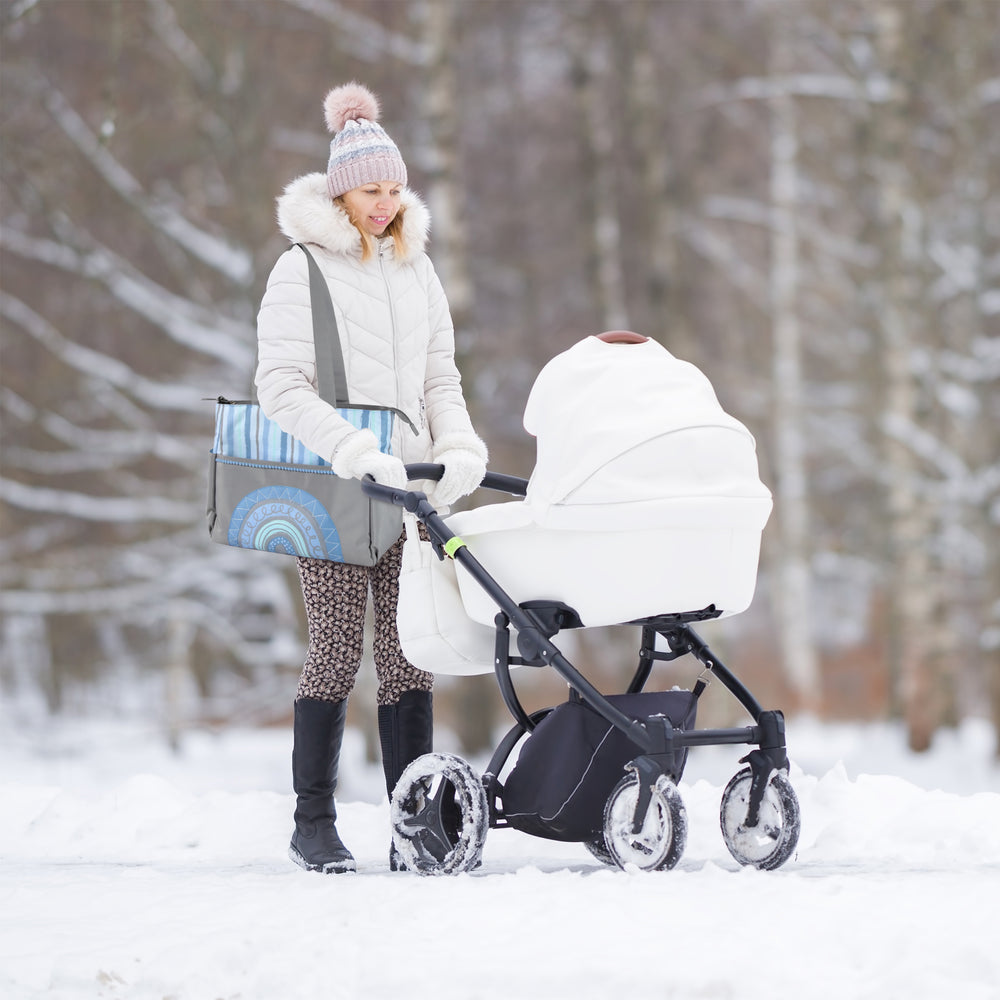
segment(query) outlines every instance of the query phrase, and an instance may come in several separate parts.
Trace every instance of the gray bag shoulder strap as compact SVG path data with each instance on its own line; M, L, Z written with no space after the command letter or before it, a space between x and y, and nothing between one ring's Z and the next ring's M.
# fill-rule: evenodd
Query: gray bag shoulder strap
M320 397L338 408L350 407L345 367L334 307L326 281L314 257L303 243L297 243L306 255L309 271L310 298L317 370L317 389Z
M354 405L349 400L343 351L336 319L335 311L327 283L314 257L304 244L296 243L306 255L309 268L310 299L317 370L317 388L319 397L339 408L350 408ZM419 434L418 429L407 415L398 408L385 406L365 405L365 409L388 410L399 416L411 429L414 435Z

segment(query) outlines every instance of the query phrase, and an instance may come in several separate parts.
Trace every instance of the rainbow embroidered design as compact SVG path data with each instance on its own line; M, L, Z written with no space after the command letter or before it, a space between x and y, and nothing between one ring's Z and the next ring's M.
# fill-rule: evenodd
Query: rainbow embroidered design
M343 560L341 544L337 530L327 510L319 500L304 490L288 487L270 486L257 489L247 495L236 505L228 526L228 545L271 552L337 561Z

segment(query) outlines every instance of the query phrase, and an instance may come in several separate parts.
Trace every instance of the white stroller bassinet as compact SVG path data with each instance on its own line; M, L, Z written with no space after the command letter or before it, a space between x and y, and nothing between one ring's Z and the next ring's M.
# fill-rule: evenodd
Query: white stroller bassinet
M524 427L537 438L537 460L523 500L490 505L452 515L446 522L515 602L556 600L574 609L585 627L615 624L661 614L699 611L713 606L721 617L741 612L749 606L755 589L761 534L772 507L771 494L759 479L754 438L741 423L724 412L707 378L693 365L676 359L656 341L633 336L610 341L591 336L549 361L535 381L524 413ZM467 674L493 671L495 603L461 566L449 559L440 561L409 527L404 554L398 621L403 651L415 665L434 672Z

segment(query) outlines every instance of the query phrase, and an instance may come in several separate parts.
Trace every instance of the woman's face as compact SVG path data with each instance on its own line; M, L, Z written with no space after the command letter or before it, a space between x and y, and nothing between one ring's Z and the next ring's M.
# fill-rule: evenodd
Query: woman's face
M402 185L396 182L384 181L369 183L346 192L342 197L345 206L353 222L373 236L381 236L399 211Z

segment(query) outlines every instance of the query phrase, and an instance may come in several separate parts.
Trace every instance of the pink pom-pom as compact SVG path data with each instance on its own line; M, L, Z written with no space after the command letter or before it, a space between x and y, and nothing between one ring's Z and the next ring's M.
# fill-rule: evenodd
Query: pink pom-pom
M342 130L348 121L364 118L374 122L378 120L380 110L378 100L372 92L357 82L352 83L333 88L327 95L324 101L325 119L330 132L336 134Z

